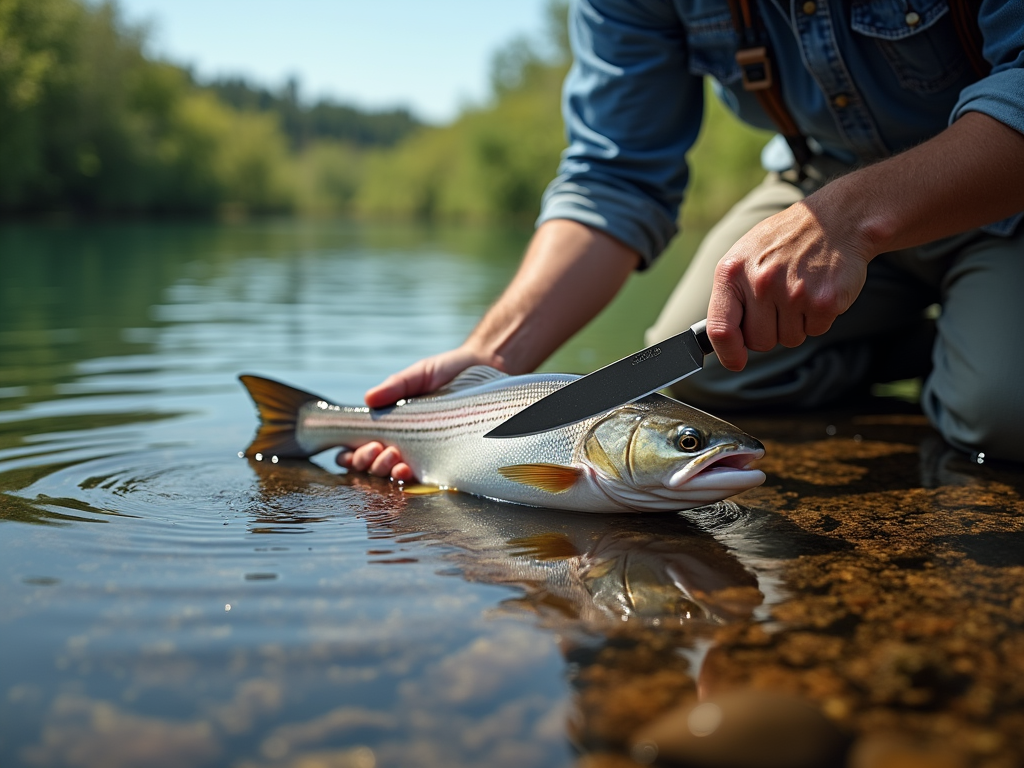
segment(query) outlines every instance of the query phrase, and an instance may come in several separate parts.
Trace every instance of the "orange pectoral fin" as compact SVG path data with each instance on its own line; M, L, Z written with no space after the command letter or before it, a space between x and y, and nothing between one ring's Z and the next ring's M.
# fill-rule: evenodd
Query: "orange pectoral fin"
M507 543L516 548L509 554L520 557L531 557L541 561L557 561L579 557L581 553L566 535L555 532L549 532L526 537L510 539Z
M515 482L534 487L547 492L555 494L567 491L583 476L585 470L579 468L547 463L513 465L501 467L497 470L502 476Z

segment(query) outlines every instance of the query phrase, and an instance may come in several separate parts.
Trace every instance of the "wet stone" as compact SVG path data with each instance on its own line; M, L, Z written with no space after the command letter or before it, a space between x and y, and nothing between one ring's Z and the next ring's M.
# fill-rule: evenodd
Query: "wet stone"
M745 690L714 697L697 704L676 708L638 732L632 742L631 754L634 760L646 764L691 766L698 768L827 768L842 764L848 738L819 709L802 699L791 695Z

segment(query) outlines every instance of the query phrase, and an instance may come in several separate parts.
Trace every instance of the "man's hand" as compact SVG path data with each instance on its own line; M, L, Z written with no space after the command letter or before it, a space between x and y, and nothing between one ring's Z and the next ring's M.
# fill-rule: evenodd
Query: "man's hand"
M998 221L1024 209L1024 135L981 112L967 112L939 135L896 156L855 171L830 182L803 201L757 225L729 251L717 267L708 314L708 334L722 364L731 371L744 368L748 350L767 351L778 343L792 348L809 336L824 334L838 315L846 311L863 288L867 263L878 254L919 245Z
M456 349L426 358L389 377L366 393L364 402L372 408L386 407L401 399L413 397L431 392L448 383L464 370L474 365L487 364L494 365L497 361L486 359L484 355L467 344ZM413 471L402 459L400 452L393 446L385 448L380 442L371 442L351 451L342 450L337 456L337 463L345 468L381 476L389 476L396 480L406 482L414 479Z
M717 265L708 315L708 334L723 366L738 372L747 362L747 350L768 351L777 344L795 348L809 337L824 334L837 317L848 309L863 288L868 263L873 256L866 242L861 242L841 224L827 225L812 200L796 204L757 225L734 246Z

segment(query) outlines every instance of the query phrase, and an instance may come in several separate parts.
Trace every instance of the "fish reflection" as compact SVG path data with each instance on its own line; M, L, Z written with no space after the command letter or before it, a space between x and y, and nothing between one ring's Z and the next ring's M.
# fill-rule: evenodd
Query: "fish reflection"
M524 594L501 603L505 610L530 612L553 624L570 622L582 629L600 629L601 625L629 623L650 626L677 626L689 623L719 624L749 617L764 600L756 574L743 565L733 552L691 521L675 515L641 520L631 516L602 516L515 507L454 494L411 497L387 481L357 474L333 475L309 463L285 462L274 465L250 462L260 478L263 509L255 516L262 526L268 522L268 509L281 508L283 499L302 498L302 486L313 489L313 501L326 486L361 491L363 497L355 509L365 517L374 541L373 555L393 555L395 550L381 547L381 538L400 543L424 539L453 549L442 557L453 564L460 575L470 581L519 587ZM402 562L402 558L391 557L370 562Z
M498 611L529 616L552 633L565 663L564 679L569 687L563 734L577 753L627 752L634 733L671 707L695 703L714 693L717 683L707 660L715 656L716 633L758 621L760 609L780 598L764 553L745 540L746 533L769 524L729 501L701 509L700 515L645 517L586 514L514 507L458 494L409 495L386 480L358 474L334 475L308 463L253 463L265 502L276 505L282 497L301 497L304 484L311 490L333 486L353 508L367 523L370 562L400 562L396 551L413 542L429 542L445 548L439 558L454 565L451 572L469 581L517 588L518 594L500 602Z

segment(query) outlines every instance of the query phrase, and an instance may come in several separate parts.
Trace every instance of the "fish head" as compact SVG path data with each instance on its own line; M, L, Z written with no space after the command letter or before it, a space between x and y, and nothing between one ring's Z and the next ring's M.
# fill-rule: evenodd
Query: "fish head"
M604 492L629 508L644 511L687 509L711 503L764 483L765 474L749 465L764 455L764 447L760 441L725 421L668 397L654 395L620 407L594 423L583 439L581 459L594 471L595 480Z

